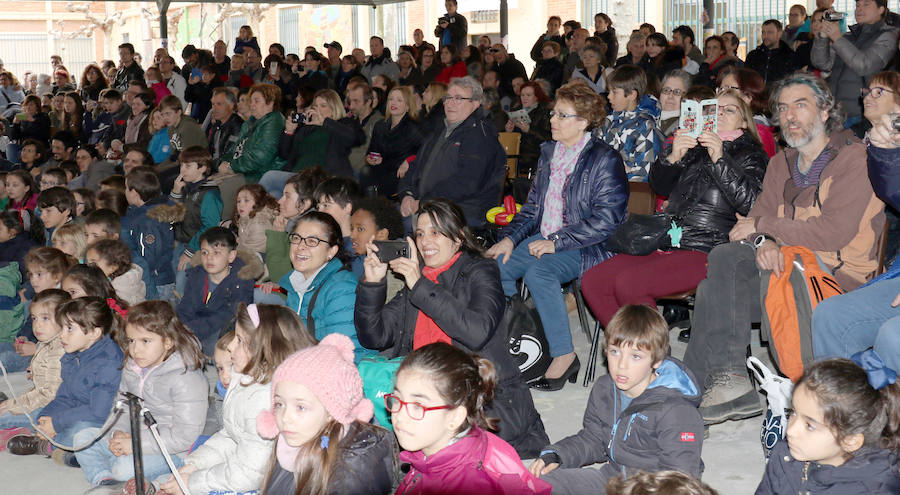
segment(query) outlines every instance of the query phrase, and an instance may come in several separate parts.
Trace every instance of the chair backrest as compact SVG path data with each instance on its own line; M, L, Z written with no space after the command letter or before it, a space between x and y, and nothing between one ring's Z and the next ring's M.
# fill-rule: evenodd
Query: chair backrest
M242 174L232 174L217 181L223 205L222 212L222 220L232 219L235 205L235 197L238 189L247 182Z
M517 175L517 163L520 150L521 134L516 132L499 132L497 137L507 156L507 177L511 179L515 178Z
M656 210L656 195L647 182L629 182L629 197L627 210L629 214L653 214Z

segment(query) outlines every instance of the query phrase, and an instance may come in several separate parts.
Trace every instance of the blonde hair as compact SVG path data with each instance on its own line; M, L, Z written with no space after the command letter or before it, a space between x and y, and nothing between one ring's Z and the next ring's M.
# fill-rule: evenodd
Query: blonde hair
M313 102L318 98L322 98L327 103L331 110L333 120L338 120L346 117L346 112L342 101L339 95L336 91L329 89L322 89L315 93L312 100Z
M161 128L156 128L153 123L156 117L159 113L158 107L154 107L150 112L148 116L148 130L151 135L154 134L166 126L159 127Z
M445 83L439 82L431 82L426 88L430 93L430 98L423 100L423 102L429 111L436 105L447 92L449 86Z
M83 258L86 250L86 237L84 229L82 225L77 223L68 223L56 228L53 233L51 239L51 243L58 240L62 242L68 241L74 243L76 250L75 257L79 260Z
M408 107L408 113L411 119L416 120L418 119L418 110L414 97L412 88L409 86L396 86L388 93L388 98L390 98L390 93L399 92L402 96Z
M729 97L736 101L742 117L741 117L745 126L744 130L756 143L761 145L761 140L754 118L753 113L749 105L741 97L739 91L732 89L725 89L717 93L717 98Z
M236 323L248 334L244 344L250 358L245 368L237 371L250 377L252 382L241 385L248 385L255 383L266 384L270 382L278 365L294 352L316 344L315 338L310 335L299 316L294 312L283 306L262 304L254 305L258 315L259 326L255 326L246 305L242 302L237 308Z

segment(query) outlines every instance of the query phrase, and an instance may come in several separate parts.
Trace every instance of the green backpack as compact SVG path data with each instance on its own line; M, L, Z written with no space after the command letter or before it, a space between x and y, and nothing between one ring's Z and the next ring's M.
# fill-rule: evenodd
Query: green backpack
M363 383L363 389L365 397L371 400L374 406L374 415L379 425L393 432L390 416L385 406L384 396L393 392L395 378L397 370L404 358L400 357L389 359L379 356L363 358L359 363L358 367Z

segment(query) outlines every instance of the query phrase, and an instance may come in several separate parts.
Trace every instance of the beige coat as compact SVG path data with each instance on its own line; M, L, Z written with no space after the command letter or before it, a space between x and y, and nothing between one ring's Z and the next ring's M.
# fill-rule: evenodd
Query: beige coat
M47 405L54 399L57 391L62 382L60 361L65 352L62 346L60 334L49 341L38 343L37 348L30 365L34 388L19 396L15 402L9 407L8 411L13 414L22 414Z

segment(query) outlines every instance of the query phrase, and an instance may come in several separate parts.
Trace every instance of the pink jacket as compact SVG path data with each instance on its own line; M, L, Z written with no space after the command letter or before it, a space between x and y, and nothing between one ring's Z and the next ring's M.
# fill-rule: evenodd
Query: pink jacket
M454 494L505 495L533 494L550 495L552 488L549 483L533 476L523 464L513 447L492 433L474 426L465 437L428 458L421 452L400 452L401 463L409 463L411 467L396 491L396 495Z

